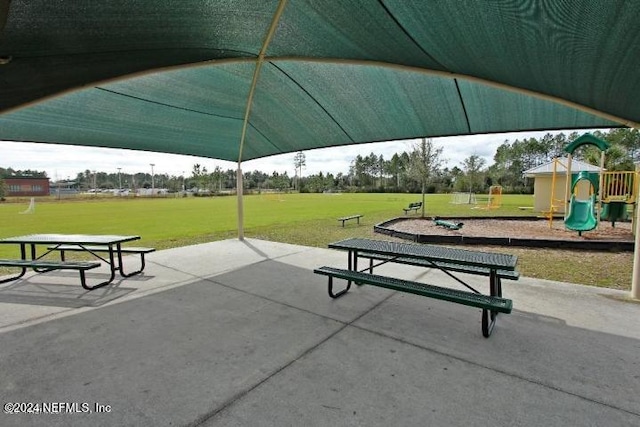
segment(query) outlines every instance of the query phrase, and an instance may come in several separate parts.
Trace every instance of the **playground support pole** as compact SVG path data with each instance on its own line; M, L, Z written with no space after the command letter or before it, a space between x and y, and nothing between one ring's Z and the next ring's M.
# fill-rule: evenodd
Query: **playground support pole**
M557 157L553 159L552 181L551 188L550 196L549 217L549 228L551 229L553 225L554 202L556 180L557 166L558 161Z
M568 155L566 169L566 183L565 187L564 208L564 219L565 221L567 216L568 210L568 198L570 198L571 184L571 173L572 155L570 152Z
M596 216L596 227L598 228L600 227L600 223L602 207L602 195L604 194L603 189L604 181L604 177L603 172L604 174L605 156L605 152L604 149L601 153L600 163L599 180L598 188L596 196L598 200L598 206Z
M638 205L640 197L636 196L635 200L634 209L635 218L634 219L634 231L635 239L633 264L632 281L631 292L630 297L633 299L640 300L640 233L638 229L638 225L640 220L640 210ZM636 163L636 171L640 171L640 165ZM636 185L638 185L637 181L640 176L636 175Z
M636 299L640 299L640 234L636 229L635 238L634 257L632 279L631 298ZM636 216L635 220L637 225L640 220L640 209L636 206L635 212Z

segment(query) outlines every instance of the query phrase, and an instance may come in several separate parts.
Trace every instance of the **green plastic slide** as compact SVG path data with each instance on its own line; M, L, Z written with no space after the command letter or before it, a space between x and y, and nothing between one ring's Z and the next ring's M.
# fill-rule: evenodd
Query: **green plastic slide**
M566 228L580 232L593 230L597 225L597 221L594 210L595 202L595 195L593 195L587 200L576 199L574 194L571 198L569 208L569 213L565 221Z

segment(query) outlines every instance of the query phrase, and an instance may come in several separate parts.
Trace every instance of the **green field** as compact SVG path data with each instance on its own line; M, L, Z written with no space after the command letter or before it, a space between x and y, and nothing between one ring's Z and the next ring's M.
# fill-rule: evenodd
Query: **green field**
M137 234L142 236L140 244L161 249L237 237L237 198L228 196L222 197L155 198L60 200L36 199L35 214L19 214L28 207L28 202L0 204L0 237L37 233ZM312 246L325 247L330 242L349 237L363 237L384 238L385 236L373 234L373 225L403 214L402 208L422 197L415 194L334 193L330 194L267 194L244 196L245 236L274 241ZM529 276L626 289L629 285L631 274L631 254L596 254L568 251L530 250L497 247L489 250L515 252L520 258L520 272ZM501 209L495 210L471 209L470 205L453 205L450 195L426 195L426 216L487 216L530 215L531 211L518 208L532 205L532 195L504 195ZM343 229L336 218L356 213L363 214L360 228L350 221ZM600 265L618 265L616 274L602 275L601 268L591 261L583 262L594 255ZM0 258L18 256L15 246L0 246ZM605 257L616 255L617 259L607 261Z

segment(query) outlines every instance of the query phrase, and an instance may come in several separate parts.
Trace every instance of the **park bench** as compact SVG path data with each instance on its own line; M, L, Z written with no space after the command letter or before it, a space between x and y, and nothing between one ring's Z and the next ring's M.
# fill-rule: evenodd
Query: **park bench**
M403 209L405 213L405 215L409 213L407 212L413 211L417 212L422 206L422 202L413 202L408 205L408 207L404 208Z
M342 221L342 227L344 227L346 221L356 219L358 224L360 223L359 220L363 215L359 214L355 214L357 215L345 216L347 217L338 218L338 221Z
M314 269L314 273L328 276L330 293L333 283L333 277L349 281L348 287L334 296L340 296L349 290L351 280L358 285L366 284L385 288L451 302L474 307L482 309L482 332L484 337L489 337L498 312L503 313L510 313L512 309L512 301L501 297L441 287L428 284L351 270L340 269L325 266Z
M0 266L5 267L15 267L23 269L18 275L0 281L0 283L3 283L18 279L26 273L27 268L32 268L36 271L41 272L56 270L75 270L79 271L82 286L86 289L90 289L86 284L85 272L91 269L98 268L101 264L100 262L76 261L55 261L38 259L36 260L14 259L0 259Z
M60 251L61 260L65 261L65 252L88 252L97 257L104 260L106 262L111 262L98 255L100 253L109 253L110 251L109 246L105 245L83 245L63 244L48 247L48 250L53 251ZM122 264L116 268L120 270L120 274L124 277L129 277L142 271L145 267L145 254L147 254L155 251L156 248L120 246L120 254L140 254L141 268L131 273L126 274L122 269ZM113 250L114 254L117 251Z

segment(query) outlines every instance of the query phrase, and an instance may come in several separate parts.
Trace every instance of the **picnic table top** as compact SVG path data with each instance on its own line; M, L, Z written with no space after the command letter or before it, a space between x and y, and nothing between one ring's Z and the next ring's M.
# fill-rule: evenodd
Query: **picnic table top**
M353 251L364 251L372 253L424 259L466 265L505 270L515 270L517 262L517 257L513 255L469 250L433 245L406 243L358 238L352 238L329 244L328 248Z
M121 243L140 239L140 236L134 235L104 235L82 234L31 234L21 236L9 237L0 239L0 243L11 244L9 243L18 244L79 244L84 245L88 244L105 245Z

